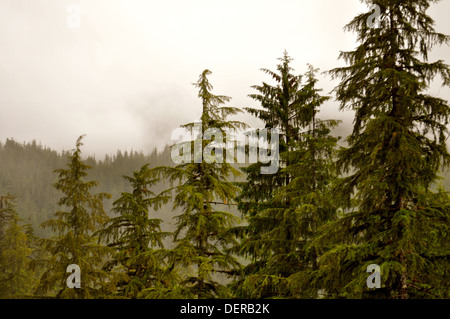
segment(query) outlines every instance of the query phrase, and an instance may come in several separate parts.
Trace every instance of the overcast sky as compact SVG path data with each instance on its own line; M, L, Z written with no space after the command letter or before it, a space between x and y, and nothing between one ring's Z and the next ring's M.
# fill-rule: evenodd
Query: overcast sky
M340 50L349 50L355 47L355 35L341 29L357 14L368 9L357 0L178 0L167 1L133 0L0 0L0 142L10 137L20 142L35 140L56 150L73 149L77 136L86 134L84 153L100 157L120 150L150 150L170 142L170 133L180 125L195 120L200 116L201 108L196 89L191 83L196 82L200 73L207 68L213 72L210 79L214 87L214 93L233 97L230 105L240 107L257 107L257 103L247 96L252 90L250 86L270 80L259 68L274 69L285 48L294 60L292 65L298 74L305 72L307 62L324 71L343 64L337 58ZM444 0L430 8L429 13L435 20L437 31L450 35L450 0ZM346 114L337 111L338 105L334 100L323 106L321 117L345 119L344 124L351 125L351 113ZM450 47L441 47L433 51L431 59L442 59L450 64ZM70 28L73 14L72 3L80 7L80 28ZM319 84L327 94L337 83L324 76ZM449 89L433 86L431 93L450 100ZM242 119L257 127L260 123L245 115Z

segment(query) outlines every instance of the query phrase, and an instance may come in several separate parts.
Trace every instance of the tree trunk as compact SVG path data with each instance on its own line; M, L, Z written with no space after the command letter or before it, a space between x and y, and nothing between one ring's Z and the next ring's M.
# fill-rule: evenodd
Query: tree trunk
M408 298L407 289L407 267L405 259L405 252L402 250L400 253L400 262L403 267L403 268L400 279L400 299L406 299ZM401 196L399 201L400 203L399 208L400 210L404 209L406 205L405 200L403 196Z
M407 272L405 263L404 258L404 253L402 250L400 257L400 261L403 266L404 266L404 270L402 272L400 280L400 299L406 299L408 298L407 289Z

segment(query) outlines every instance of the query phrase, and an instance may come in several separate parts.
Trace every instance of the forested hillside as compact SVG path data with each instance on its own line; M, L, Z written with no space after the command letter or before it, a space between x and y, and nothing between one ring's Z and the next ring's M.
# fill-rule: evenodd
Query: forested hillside
M58 180L54 170L64 166L70 151L62 152L55 151L33 141L20 143L10 138L0 144L0 195L10 194L16 197L17 207L20 217L32 225L38 235L48 234L48 230L43 229L38 226L55 213L60 194L52 185ZM143 165L148 163L151 167L162 165L169 165L173 162L170 157L170 150L168 148L158 153L156 149L150 154L135 151L130 152L118 150L114 155L106 155L101 161L89 156L85 158L86 163L92 167L89 173L90 179L100 181L96 191L110 193L113 199L105 201L105 209L109 214L112 207L112 201L119 196L121 192L128 191L130 187L123 178L124 175L129 175Z

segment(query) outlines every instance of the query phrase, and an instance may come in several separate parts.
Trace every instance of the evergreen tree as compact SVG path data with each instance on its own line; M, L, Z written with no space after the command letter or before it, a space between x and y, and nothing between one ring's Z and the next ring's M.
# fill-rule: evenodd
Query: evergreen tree
M282 83L276 87L270 87L266 84L256 87L265 94L255 96L267 110L260 118L265 119L267 127L278 126L284 137L284 144L280 144L282 170L267 184L258 183L265 177L259 177L252 166L245 170L249 173L241 195L241 207L249 220L249 225L241 228L243 239L238 251L245 256L251 257L251 262L246 266L242 279L235 284L238 295L244 297L291 297L293 293L290 289L290 276L297 274L296 280L291 280L298 291L299 273L313 267L314 252L308 251L306 247L318 226L333 216L333 210L328 190L328 185L333 176L331 163L336 140L329 135L331 127L337 125L337 121L320 121L317 117L318 107L330 98L320 95L320 89L316 88L315 70L311 66L305 75L307 82L301 86L301 76L295 77L288 72L292 70L289 66L290 58L285 54L278 68L281 74L273 76ZM278 182L266 188L267 192L263 195L264 186L274 182Z
M263 72L271 76L276 82L275 87L265 82L260 85L251 86L259 93L249 94L251 98L259 102L263 109L245 108L245 110L262 121L267 129L277 128L280 136L279 145L279 152L284 153L288 150L289 144L297 138L300 120L299 108L301 99L299 95L301 76L294 75L290 66L292 59L285 51L276 69L279 73L263 68ZM274 191L289 182L289 177L284 171L279 170L274 174L261 174L262 163L258 162L241 169L246 174L246 182L240 184L241 191L238 197L239 209L243 215L250 219L259 212L271 206ZM248 254L255 257L260 253L262 243L258 236L259 230L273 226L273 219L253 219L249 227L244 226L236 229L242 237L246 232L248 239L246 250ZM282 168L286 166L286 158L282 158L279 164ZM264 265L264 259L259 262Z
M36 293L40 295L49 293L57 298L95 298L106 292L102 290L108 283L107 273L101 268L108 251L107 247L103 246L93 234L101 228L108 219L103 207L102 201L111 196L105 193L91 194L90 189L98 185L96 181L84 181L90 167L83 162L81 156L82 136L76 141L76 148L68 159L67 168L54 170L58 174L59 180L53 185L56 189L62 192L64 196L60 198L58 205L66 210L57 211L54 218L44 222L41 227L50 227L56 234L55 238L43 239L44 250L48 253L40 262L46 269L40 280ZM67 278L71 275L67 271L67 267L72 264L79 265L81 272L81 288L67 288Z
M283 223L273 229L272 237L282 238L283 234L292 232L289 247L286 251L273 256L271 263L273 269L287 277L286 284L288 288L286 293L287 297L302 298L317 298L321 291L315 284L316 274L318 270L318 257L321 252L320 247L313 246L313 239L318 235L318 228L337 218L337 210L331 186L336 179L335 158L338 138L331 135L331 129L339 124L337 120L323 120L317 117L320 106L331 97L320 95L321 89L316 88L318 80L315 75L318 70L309 65L309 70L305 73L306 82L302 88L303 103L301 108L304 120L304 128L293 146L293 150L286 154L291 157L290 164L285 170L291 177L291 183L279 189L274 198L280 202L289 202L289 207L283 211ZM283 269L277 266L285 264Z
M204 298L229 297L230 293L225 285L219 282L217 275L222 274L232 275L232 270L240 266L235 257L227 253L227 249L236 243L234 236L227 230L238 222L238 218L231 213L220 209L226 204L230 204L237 194L238 188L227 179L240 173L225 160L210 160L223 152L224 143L216 135L210 143L206 134L208 130L213 129L223 134L225 142L228 131L242 128L243 124L237 121L226 120L228 116L237 114L240 110L236 108L221 106L231 99L226 96L212 94L212 86L207 77L212 73L208 70L204 70L200 76L198 82L194 84L199 90L199 97L202 103L202 113L200 122L190 123L182 126L194 134L194 140L186 142L196 150L193 158L175 167L158 167L154 169L155 173L161 174L176 184L166 192L173 193L173 210L181 209L181 214L175 217L177 226L174 235L174 248L167 254L168 266L180 275L179 283L168 289L161 289L153 291L148 297ZM200 145L198 151L195 145Z
M134 173L133 177L123 176L132 185L132 193L125 192L113 203L113 210L118 216L110 219L104 229L98 233L108 241L108 246L114 248L115 253L104 269L108 271L113 271L118 274L117 287L117 297L136 298L140 291L164 285L171 278L166 278L162 256L159 251L153 248L163 248L163 238L170 234L161 232L161 219L149 218L149 209L153 207L157 208L168 199L163 196L157 196L149 189L158 181L151 177L148 163L138 171Z
M30 268L31 259L34 252L34 237L29 228L19 225L20 220L15 207L15 199L10 195L5 196L0 196L0 298L18 298L30 295L36 280L34 273Z
M446 147L447 127L450 111L447 101L426 93L430 82L440 75L444 85L450 85L450 68L441 61L428 62L429 51L435 44L448 44L450 38L433 30L434 20L425 12L433 1L424 0L414 1L381 0L364 2L381 7L380 25L374 28L368 22L371 12L358 15L345 28L357 32L359 44L355 50L340 54L349 65L332 70L331 75L343 79L335 90L342 109L355 110L354 130L348 138L348 147L340 152L338 164L340 171L344 176L336 186L344 212L340 219L324 228L316 242L317 246L333 246L320 257L320 270L316 280L321 281L328 297L434 298L449 297L448 272L449 249L448 240L449 210L449 196L442 191L432 192L430 188L437 177L439 169L447 165L450 158ZM368 289L366 285L367 274L366 269L371 263L381 266L381 289Z
M253 297L278 295L277 288L280 288L278 277L270 277L267 271L266 266L273 253L272 248L272 240L263 235L270 233L276 225L280 223L275 214L264 214L265 211L278 209L281 213L287 207L285 203L273 202L274 195L279 188L288 184L291 177L283 170L278 170L275 174L263 175L260 170L262 164L259 162L242 169L246 174L246 182L240 183L241 191L238 197L239 209L248 221L248 225L234 228L242 242L234 249L238 254L250 259L250 263L244 268L241 278L233 284L238 296ZM261 104L262 109L246 108L245 110L263 121L266 128L277 128L280 136L279 145L279 154L286 154L297 137L302 120L300 111L301 99L300 94L301 76L292 75L293 70L290 65L292 59L285 51L277 67L278 73L265 68L261 70L272 77L277 85L271 85L265 82L260 85L251 86L259 93L249 94L249 96ZM280 159L280 167L287 167L290 158L283 155ZM282 241L277 243L283 245Z

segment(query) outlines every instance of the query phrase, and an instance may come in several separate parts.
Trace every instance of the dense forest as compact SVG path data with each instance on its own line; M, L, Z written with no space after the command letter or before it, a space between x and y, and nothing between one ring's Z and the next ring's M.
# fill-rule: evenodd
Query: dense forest
M259 108L238 108L229 106L230 96L216 95L209 80L210 70L204 70L195 83L202 112L199 121L182 125L187 131L196 132L190 139L149 154L136 151L115 153L100 160L83 156L83 143L89 143L89 137L79 136L73 150L57 152L34 142L22 143L9 139L0 144L0 298L199 298L450 298L449 270L450 180L448 144L449 101L427 94L431 81L441 81L444 86L450 86L450 67L442 61L428 62L428 55L434 44L450 44L450 37L436 32L431 18L426 13L430 1L376 1L381 7L380 26L367 25L371 12L358 15L345 28L358 34L358 45L353 51L341 52L340 57L348 64L328 71L332 78L340 80L331 97L322 93L317 75L320 70L309 65L302 75L291 67L293 59L285 50L275 70L262 69L262 83L250 87L249 97L258 102ZM277 129L279 136L276 150L268 143L265 157L278 155L276 173L262 174L267 165L259 152L259 161L238 165L234 159L218 160L223 153L217 135L206 137L211 131L222 132L226 141L230 130L251 130L260 134L263 129L251 129L237 118L246 111L263 122L265 129ZM356 114L349 135L344 138L332 134L340 121L318 117L321 105L333 98L340 103L341 111L352 110ZM381 273L380 287L367 286L368 265L378 265ZM179 145L197 151L175 163L173 150ZM81 271L79 286L68 283L68 267L75 265ZM275 136L272 130L266 141L273 143ZM252 150L249 146L244 152L248 159Z
M50 231L39 227L42 222L52 217L57 208L57 204L60 194L52 185L57 181L57 176L54 172L55 169L64 166L70 151L57 152L41 145L34 141L27 143L20 143L8 138L4 143L0 143L0 190L2 195L13 194L16 198L17 207L20 217L32 225L38 235L43 236L48 236ZM153 166L163 165L172 163L169 148L158 153L156 149L150 154L134 151L118 151L113 155L106 155L104 159L98 160L92 157L85 157L85 163L92 167L88 175L93 179L100 182L94 191L110 193L113 198L117 198L121 192L130 190L122 175L128 175L148 162ZM112 207L112 200L107 199L104 204L105 210L109 212Z

